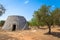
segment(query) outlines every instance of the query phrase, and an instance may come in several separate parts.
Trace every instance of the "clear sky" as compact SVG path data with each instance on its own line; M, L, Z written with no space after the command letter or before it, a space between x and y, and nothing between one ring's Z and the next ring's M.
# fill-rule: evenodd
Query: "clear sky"
M52 9L58 7L60 8L60 0L0 0L0 3L4 6L6 10L5 14L3 14L0 18L0 20L4 20L8 18L7 17L11 15L16 15L23 16L27 19L26 20L30 21L28 20L32 20L30 19L34 16L32 16L35 10L37 10L42 6L40 5L44 5L43 4L52 6Z

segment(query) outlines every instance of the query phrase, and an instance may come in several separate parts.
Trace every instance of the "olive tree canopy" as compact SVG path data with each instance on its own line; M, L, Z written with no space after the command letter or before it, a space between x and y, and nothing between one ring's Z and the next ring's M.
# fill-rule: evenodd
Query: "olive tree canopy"
M4 5L0 4L0 17L4 12L5 14L5 10L7 10L2 6Z

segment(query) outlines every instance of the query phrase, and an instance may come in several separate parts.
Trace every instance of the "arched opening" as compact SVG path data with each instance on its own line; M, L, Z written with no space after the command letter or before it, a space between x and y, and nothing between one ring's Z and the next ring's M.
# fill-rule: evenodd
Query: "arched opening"
M15 31L16 29L16 25L14 24L12 28L12 31Z

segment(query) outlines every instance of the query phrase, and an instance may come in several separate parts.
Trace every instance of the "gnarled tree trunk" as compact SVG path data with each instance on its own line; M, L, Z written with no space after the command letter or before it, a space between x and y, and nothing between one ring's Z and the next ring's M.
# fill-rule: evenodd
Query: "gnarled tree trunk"
M48 25L48 29L49 29L48 33L51 34L51 25Z

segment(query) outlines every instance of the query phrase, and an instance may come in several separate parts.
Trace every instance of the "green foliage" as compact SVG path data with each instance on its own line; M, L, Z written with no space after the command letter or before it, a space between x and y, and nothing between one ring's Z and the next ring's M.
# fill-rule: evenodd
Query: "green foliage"
M2 6L4 5L0 4L0 17L4 12L5 14L5 10L7 10Z
M37 22L38 22L39 25L43 23L44 25L44 23L47 24L51 25L51 16L49 8L50 10L50 6L42 5L42 6L39 10L34 12L34 17L35 17Z
M53 10L51 14L53 15L51 15L53 19L53 25L60 25L60 8L55 8L57 9Z
M5 10L7 10L2 6L4 5L0 4L0 17L4 12L5 14ZM5 21L3 20L1 21L0 22L0 26L4 26L3 25Z
M33 20L32 18L30 22L29 20L29 25L32 26L36 26L36 21L34 17Z
M52 11L50 11L50 8L51 6L42 5L41 8L34 12L33 18L31 19L30 24L32 24L32 26L34 26L39 25L37 26L44 25L51 25L49 26L54 25L60 24L60 9L58 8L57 8Z
M0 22L0 26L3 26L5 22L6 21L2 20Z

